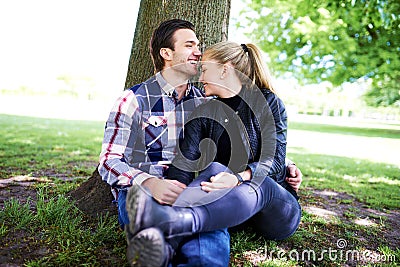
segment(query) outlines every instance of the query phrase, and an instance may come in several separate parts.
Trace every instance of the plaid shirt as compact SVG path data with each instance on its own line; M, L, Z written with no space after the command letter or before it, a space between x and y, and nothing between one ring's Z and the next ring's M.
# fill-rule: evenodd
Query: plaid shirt
M151 177L164 177L169 165L176 154L176 146L179 135L189 115L200 104L207 100L199 90L189 83L186 94L181 100L177 100L177 94L174 88L163 79L161 72L157 74L143 83L124 91L120 98L114 104L106 124L100 159L99 172L103 179L114 188L120 189L132 185L133 180L139 184Z

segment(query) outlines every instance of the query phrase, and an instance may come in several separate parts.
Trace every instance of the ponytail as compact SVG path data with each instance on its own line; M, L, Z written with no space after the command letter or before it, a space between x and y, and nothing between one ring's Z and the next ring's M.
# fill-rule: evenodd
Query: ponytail
M249 77L258 88L266 88L270 90L275 93L276 93L274 88L272 84L272 80L268 70L262 59L262 56L260 51L257 47L257 46L251 43L247 43L246 46L248 51L248 55L250 60L250 73Z

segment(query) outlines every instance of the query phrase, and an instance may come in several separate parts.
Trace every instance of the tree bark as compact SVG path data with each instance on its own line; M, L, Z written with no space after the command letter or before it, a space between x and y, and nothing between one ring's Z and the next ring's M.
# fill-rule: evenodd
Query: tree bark
M138 83L145 81L154 74L154 70L150 55L149 44L152 32L162 21L175 18L185 19L191 22L195 25L197 37L198 37L202 47L227 39L229 22L230 6L230 0L190 0L186 1L170 0L142 0L140 5L130 58L127 73L125 88L129 88Z
M228 32L230 8L230 0L189 0L185 1L171 0L142 0L140 4L135 33L133 41L125 85L124 89L146 80L154 74L154 70L150 55L149 46L152 31L163 21L168 19L177 18L188 20L194 24L196 29L196 34L201 44L202 49L211 44L225 40L227 40ZM101 178L96 168L90 178L79 187L68 194L75 200L77 207L88 215L95 217L102 214L108 213L117 214L116 206L112 205L113 197L111 193L110 188Z
M91 217L95 218L100 215L103 215L107 213L113 215L117 215L117 210L116 205L112 204L114 199L110 189L109 185L102 181L102 179L97 169L96 168L89 179L83 183L76 189L68 193L68 196L72 198L75 202L77 207L87 215Z

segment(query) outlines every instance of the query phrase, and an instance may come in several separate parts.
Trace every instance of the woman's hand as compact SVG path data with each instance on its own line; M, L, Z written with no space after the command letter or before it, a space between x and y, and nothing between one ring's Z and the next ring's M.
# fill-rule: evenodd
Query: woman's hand
M237 177L233 174L232 174L225 172L221 172L216 175L211 177L209 182L201 182L201 186L203 191L209 192L226 188L231 188L237 186L238 182L238 181Z

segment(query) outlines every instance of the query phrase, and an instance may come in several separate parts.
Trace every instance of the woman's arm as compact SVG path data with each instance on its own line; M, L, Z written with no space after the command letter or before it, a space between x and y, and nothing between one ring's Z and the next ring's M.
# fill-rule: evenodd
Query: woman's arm
M259 161L249 164L252 174L252 179L263 179L268 176L280 183L284 182L286 170L285 162L286 152L287 117L286 110L282 100L278 98L275 94L270 92L265 97L268 104L264 106L263 113L256 118L260 121L261 133L261 151Z
M180 137L180 141L177 145L177 154L171 164L168 171L168 179L177 180L187 185L195 179L195 174L198 170L200 164L199 163L202 155L202 151L200 151L200 145L201 141L205 138L203 135L203 128L205 124L203 123L202 119L199 115L201 112L199 107L194 111L190 117L189 121L185 125L183 131L183 136Z

